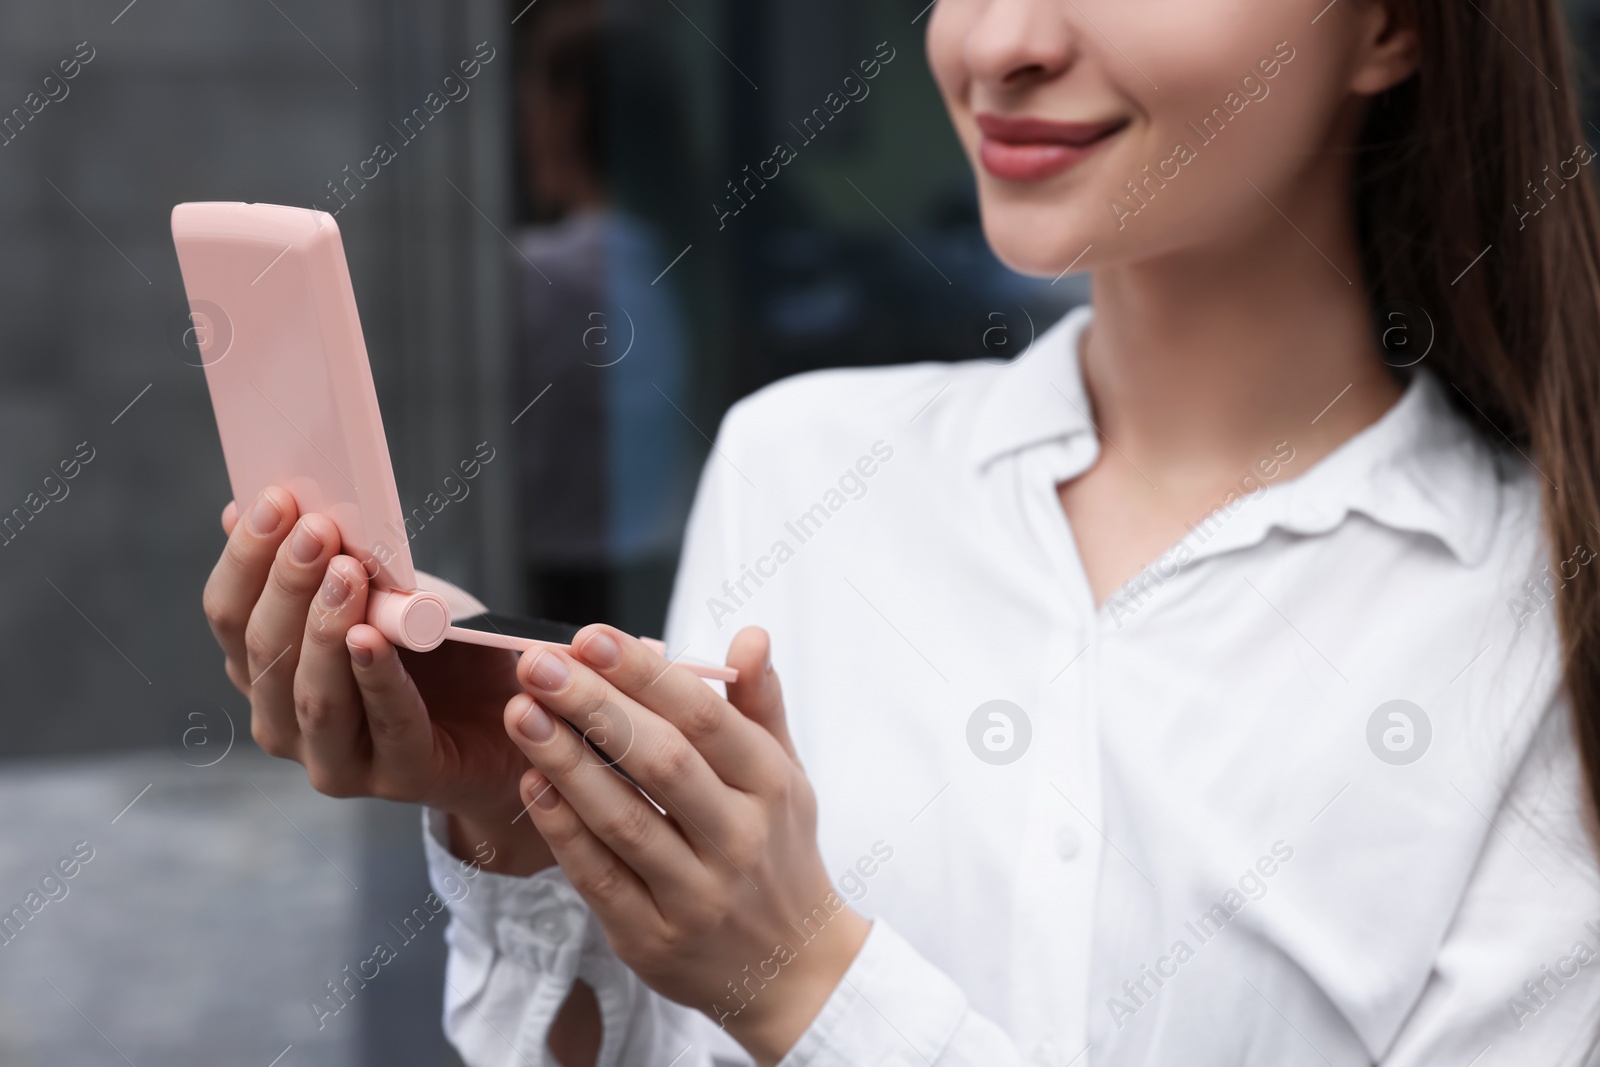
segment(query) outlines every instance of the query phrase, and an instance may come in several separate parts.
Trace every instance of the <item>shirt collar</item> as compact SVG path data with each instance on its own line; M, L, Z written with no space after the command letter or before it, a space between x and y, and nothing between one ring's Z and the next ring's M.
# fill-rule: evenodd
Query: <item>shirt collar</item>
M1333 530L1353 512L1394 529L1433 536L1464 564L1473 565L1485 558L1493 538L1501 500L1501 477L1495 449L1453 408L1438 377L1418 367L1399 400L1378 419L1311 466L1298 472L1289 464L1281 479L1250 495L1194 553L1207 555L1260 541L1274 527L1309 536ZM969 459L980 470L1003 457L1050 443L1065 443L1082 436L1095 443L1097 434L1079 363L1079 339L1092 318L1091 304L1072 309L1011 363L983 367L978 376L981 390L970 439ZM1084 453L1092 464L1097 445Z
M1434 537L1463 564L1476 565L1487 555L1497 526L1501 500L1500 468L1491 445L1453 409L1437 376L1419 367L1400 399L1384 415L1297 477L1282 483L1276 524L1294 532L1314 534L1331 530L1353 511L1392 528Z
M1078 352L1080 336L1092 317L1091 305L1078 305L1036 339L1021 355L1006 364L985 364L978 374L978 387L987 391L980 397L970 442L970 460L980 469L1002 456L1045 442L1093 432L1091 409L1083 384Z

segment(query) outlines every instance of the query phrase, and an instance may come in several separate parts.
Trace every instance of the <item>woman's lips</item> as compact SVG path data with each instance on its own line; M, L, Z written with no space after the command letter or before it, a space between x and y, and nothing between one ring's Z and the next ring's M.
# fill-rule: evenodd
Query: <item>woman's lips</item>
M980 114L975 117L982 134L979 146L979 158L984 168L995 177L1016 181L1036 181L1055 175L1077 164L1127 124L1125 119L1088 123L1056 122L1038 119L1008 118L990 114Z

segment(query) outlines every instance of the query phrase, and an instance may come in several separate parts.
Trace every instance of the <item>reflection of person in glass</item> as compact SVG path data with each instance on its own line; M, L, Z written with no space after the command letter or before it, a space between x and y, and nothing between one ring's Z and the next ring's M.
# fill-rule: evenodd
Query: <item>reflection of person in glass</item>
M304 761L317 788L424 802L434 879L474 858L482 888L454 906L444 1024L470 1064L694 1065L1005 1067L1476 1067L1592 1063L1600 1014L1600 879L1593 836L1600 747L1600 573L1592 563L1542 573L1600 535L1600 205L1591 186L1544 173L1583 140L1557 0L941 0L926 13L929 65L976 176L986 239L1010 267L1043 278L1089 270L1093 304L1069 313L1017 360L824 371L779 382L734 406L702 475L667 624L668 641L739 669L725 696L611 626L588 626L571 647L449 669L398 656L359 616L365 588L324 516L295 517L284 493L244 503L206 601L265 748ZM1423 308L1427 356L1379 340L1388 310ZM324 573L340 596L323 635L300 635ZM615 752L623 776L594 758L578 731ZM1524 221L1517 205L1532 182L1543 207ZM300 656L257 677L286 644Z
M665 246L654 203L676 184L665 177L681 150L649 160L663 186L645 195L618 170L679 125L663 61L639 31L602 23L595 4L559 7L542 19L528 15L529 51L519 84L521 157L532 201L551 221L526 227L517 235L518 309L514 383L520 415L516 423L523 500L521 530L528 572L531 611L545 617L586 621L605 619L627 628L655 630L660 619L641 617L638 604L666 591L693 486L686 479L690 427L665 397L681 402L686 391L687 335L671 278L651 284L677 251Z

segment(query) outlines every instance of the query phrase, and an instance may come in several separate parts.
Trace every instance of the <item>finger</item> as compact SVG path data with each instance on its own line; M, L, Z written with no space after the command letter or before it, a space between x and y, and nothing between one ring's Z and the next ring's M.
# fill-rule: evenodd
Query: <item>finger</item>
M521 795L528 814L567 877L606 928L629 940L665 922L645 882L587 826L550 780L537 769L529 769L521 779Z
M243 522L236 521L229 533L228 542L209 576L202 595L202 606L209 624L228 661L230 677L248 696L250 678L245 640L246 627L268 577L276 550L299 514L293 497L281 488L269 487L256 499Z
M563 649L526 652L519 666L519 680L533 688L541 704L576 727L583 727L658 806L664 809L699 857L709 866L728 861L729 850L737 852L751 819L758 817L756 794L748 794L722 780L686 736L667 719L633 701L585 665L569 657ZM757 736L768 747L765 761L786 776L791 770L777 746L750 723L738 722L736 726ZM696 688L711 691L704 683L682 671L691 684L687 691L697 697ZM721 711L735 721L742 718L728 706ZM677 718L687 720L690 716L679 711Z
M667 722L688 742L723 783L746 792L754 792L775 773L775 751L767 737L706 682L662 657L645 643L614 628L597 624L578 631L572 646L584 665L618 691Z
M231 535L233 529L239 518L238 502L230 500L223 510L221 517L222 526L225 534Z
M684 820L713 833L728 820L728 787L692 742L668 717L638 703L565 649L547 646L526 651L518 664L518 681L536 695L546 709L566 720L597 745L660 804L677 807ZM711 701L688 708L674 708L658 693L655 700L671 717L688 722L694 733L720 742L719 726L738 719L737 711L723 704L710 688L693 677L681 698L687 701L701 701L701 689ZM655 656L662 668L669 666ZM635 639L634 648L644 649Z
M321 585L328 562L341 544L337 527L327 515L311 514L302 517L280 544L260 597L245 628L245 645L252 686L253 729L272 752L298 752L299 737L294 698L294 681L312 599Z
M737 681L727 684L727 698L745 717L763 728L777 740L791 759L798 765L799 761L788 730L780 682L772 664L770 635L761 627L746 627L734 636L726 659L727 665L736 669L739 675Z
M356 682L363 698L372 748L372 779L375 787L395 794L390 799L408 799L397 794L407 791L402 784L426 781L434 749L434 730L424 700L395 647L374 627L363 622L352 626L346 636L346 644Z
M579 735L563 727L560 720L531 696L520 692L507 703L504 720L508 733L531 762L555 786L574 814L616 855L648 884L665 886L682 885L687 875L703 866L673 822L661 814L632 785L597 759Z
M302 754L313 788L332 796L348 796L364 792L370 764L363 697L353 672L345 634L365 617L366 575L358 560L344 554L332 558L307 613L299 663L294 675L294 703L296 723L303 740Z

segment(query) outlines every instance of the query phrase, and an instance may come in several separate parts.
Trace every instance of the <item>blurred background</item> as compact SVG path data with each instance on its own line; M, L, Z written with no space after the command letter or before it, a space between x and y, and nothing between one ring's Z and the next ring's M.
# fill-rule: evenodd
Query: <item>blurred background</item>
M272 202L334 211L344 238L405 510L417 509L461 460L494 450L468 495L420 521L411 548L419 566L471 589L495 609L659 633L684 519L710 440L727 405L768 382L815 367L1009 357L1088 292L1083 277L1028 281L1003 270L983 245L969 172L927 73L921 40L928 0L513 0L0 0L0 684L0 913L20 904L59 860L72 858L77 874L0 948L0 1064L344 1066L455 1063L440 1035L442 921L423 932L340 1013L320 1020L309 1004L427 895L416 808L317 796L298 767L261 756L200 610L200 591L224 541L218 515L230 495L168 228L171 206L194 199ZM1591 54L1600 3L1571 5L1581 52ZM76 478L44 481L75 458Z

